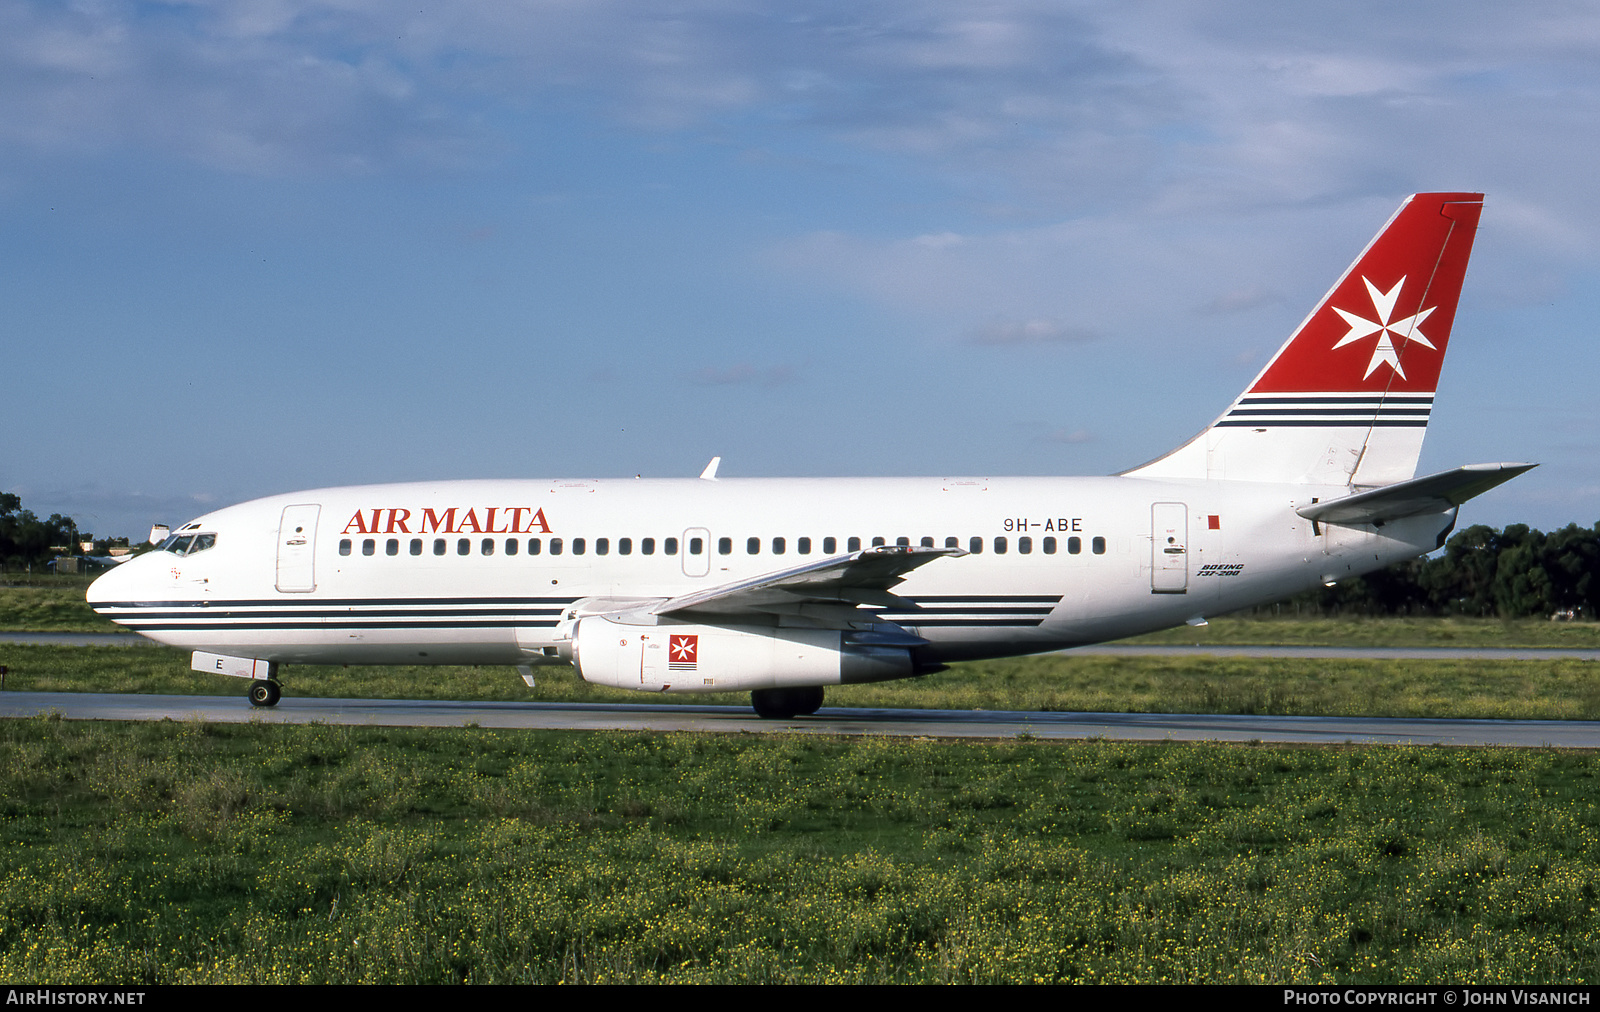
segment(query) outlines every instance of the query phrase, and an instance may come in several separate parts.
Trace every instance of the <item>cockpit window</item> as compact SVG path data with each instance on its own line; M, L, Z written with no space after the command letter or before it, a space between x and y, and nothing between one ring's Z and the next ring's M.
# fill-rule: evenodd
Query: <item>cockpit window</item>
M214 547L216 539L215 533L203 533L199 534L179 534L171 536L160 546L160 550L180 556L191 555Z

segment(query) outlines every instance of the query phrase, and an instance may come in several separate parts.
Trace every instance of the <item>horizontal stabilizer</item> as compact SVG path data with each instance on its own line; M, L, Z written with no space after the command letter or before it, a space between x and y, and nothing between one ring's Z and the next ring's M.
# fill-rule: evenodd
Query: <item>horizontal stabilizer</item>
M1445 512L1537 466L1526 463L1495 463L1470 465L1299 508L1296 513L1310 520L1335 524L1379 524L1412 516Z
M735 615L774 611L803 602L855 605L864 604L886 607L903 603L888 592L911 571L938 558L968 554L964 550L908 546L880 546L668 599L649 610L656 615L689 613Z

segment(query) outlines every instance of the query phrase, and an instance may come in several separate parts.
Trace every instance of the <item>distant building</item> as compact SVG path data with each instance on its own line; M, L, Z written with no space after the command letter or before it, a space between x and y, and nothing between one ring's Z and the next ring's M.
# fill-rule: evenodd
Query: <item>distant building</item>
M170 534L170 529L168 525L160 524L152 525L148 542L154 545L158 545L167 539Z

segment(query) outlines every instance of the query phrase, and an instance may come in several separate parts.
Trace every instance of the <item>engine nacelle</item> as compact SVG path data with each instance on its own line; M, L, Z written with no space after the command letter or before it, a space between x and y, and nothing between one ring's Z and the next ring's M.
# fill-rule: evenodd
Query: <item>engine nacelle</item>
M572 661L580 676L588 682L621 688L660 692L713 692L874 682L910 677L918 673L909 645L860 641L884 637L836 630L678 624L649 626L621 624L603 615L580 618L572 638Z

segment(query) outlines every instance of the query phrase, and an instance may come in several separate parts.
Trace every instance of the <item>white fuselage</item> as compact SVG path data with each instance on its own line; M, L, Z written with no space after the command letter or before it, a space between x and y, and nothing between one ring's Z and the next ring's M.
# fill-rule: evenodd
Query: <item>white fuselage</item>
M1453 521L1454 511L1411 518L1379 528L1315 525L1294 508L1349 493L1347 486L1108 478L462 481L331 488L255 500L206 515L180 531L215 535L207 549L186 555L151 551L98 579L88 595L97 611L160 642L188 649L291 663L525 664L552 657L571 631L562 624L579 611L617 610L619 602L660 600L880 544L956 547L969 554L936 559L909 574L892 592L910 604L878 608L878 621L895 624L930 642L923 657L935 662L1024 654L1125 637L1266 602L1432 550Z

